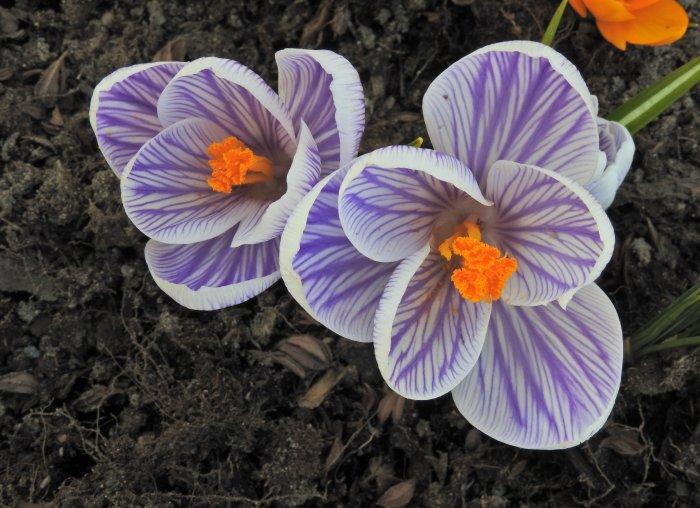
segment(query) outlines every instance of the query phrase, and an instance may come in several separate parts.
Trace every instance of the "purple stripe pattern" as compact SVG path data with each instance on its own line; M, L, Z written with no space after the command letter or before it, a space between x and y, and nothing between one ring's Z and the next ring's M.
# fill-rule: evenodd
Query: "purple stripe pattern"
M465 57L444 71L430 86L424 98L423 110L429 134L435 148L458 158L472 170L479 181L483 181L491 165L498 160L509 160L544 167L562 174L581 184L589 183L595 171L598 157L596 120L585 98L547 58L530 56L522 52L494 50Z
M206 179L211 175L206 148L212 142L225 138L225 132L215 124L202 119L192 119L179 122L165 129L145 145L132 160L121 180L122 200L127 214L134 224L146 235L158 241L177 244L186 244L210 239L226 231L259 208L259 202L246 195L245 186L237 187L230 194L215 192L209 186Z
M254 72L235 61L209 57L186 63L169 62L139 65L118 70L97 85L90 106L90 120L107 161L121 179L121 195L127 215L140 230L152 239L146 253L150 270L158 285L177 301L188 308L211 310L237 304L259 293L279 279L279 242L283 227L295 207L323 176L356 156L364 126L364 99L358 74L344 58L327 51L286 50L279 53L282 99ZM212 174L208 148L230 137L238 138L248 148L271 161L272 175L268 181L250 183L245 181L232 187L231 192L217 192L207 183Z
M606 165L601 175L585 187L592 193L605 209L612 204L618 189L629 171L633 160L635 148L634 142L630 133L623 125L600 118L598 118L599 139L600 151L605 154Z
M293 156L295 149L295 142L287 109L273 90L254 72L236 61L214 58L203 58L189 64L168 84L158 101L158 115L163 125L167 126L188 118L204 118L216 124L228 134L241 140L256 153L275 161L281 158Z
M314 200L309 209L298 249L291 260L293 270L301 282L301 290L313 316L333 331L350 339L367 342L372 340L374 317L382 292L397 263L379 263L366 258L355 249L344 233L338 215L338 192L347 168L336 172L317 185L318 194L308 196ZM282 252L286 251L284 244L287 239L283 236ZM294 215L290 220L290 224L295 221ZM292 290L292 283L287 286Z
M476 205L486 203L471 172L456 159L434 151L405 146L383 148L357 160L352 166L341 189L340 198L340 219L346 234L356 248L363 254L376 261L385 262L398 261L413 253L427 243L432 233L433 225L438 216L453 206L457 199L473 198Z
M426 249L427 254L409 256L394 272L382 296L375 322L374 345L380 369L391 389L405 397L416 399L426 399L438 397L448 392L461 382L476 362L484 340L492 306L482 302L475 304L462 298L450 280L451 271L440 254Z
M130 160L144 144L164 128L158 119L156 107L158 98L168 83L184 64L176 62L165 62L154 64L142 64L120 69L103 80L95 90L91 104L90 119L97 138L99 147L108 163L119 177Z
M374 254L371 257L379 261L394 261L402 259L416 251L429 241L433 224L438 215L447 209L461 194L452 185L444 183L427 174L405 168L393 168L389 169L373 166L367 166L360 175L349 184L342 196L341 217L346 232L355 245L362 245L362 252Z
M565 310L556 305L529 307L515 307L496 302L493 306L491 323L478 363L452 393L459 411L478 429L500 441L524 448L550 449L574 446L587 439L602 426L611 410L620 383L623 351L622 331L614 307L603 291L593 284L578 291Z
M612 253L612 226L598 204L581 188L554 173L533 166L501 161L493 166L488 175L485 194L494 201L497 212L492 224L486 224L485 233L495 246L517 260L518 268L508 281L502 295L503 302L513 305L539 305L548 303L585 284L593 276L598 276L601 262L606 265Z
M324 50L285 49L276 54L279 71L279 94L289 109L296 128L304 120L316 141L321 159L323 177L350 162L357 153L364 128L364 95L357 71L347 60L332 52Z
M387 384L398 393L412 399L430 399L451 391L460 411L477 428L496 439L520 447L549 449L575 446L601 428L610 413L620 382L623 343L620 322L610 301L593 282L611 258L615 232L599 201L584 186L611 168L610 158L620 159L625 138L615 126L606 125L598 134L596 103L573 65L549 47L533 42L498 43L478 51L449 68L429 87L423 105L432 144L444 153L407 147L388 147L364 155L318 183L293 212L282 235L280 259L281 275L290 292L313 317L335 332L358 341L372 338L379 370ZM459 269L462 282L496 296L501 275L477 249L454 249L457 236L494 247L517 262L517 270L506 280L500 299L471 301L457 290L451 276Z
M181 304L191 306L197 305L201 309L207 310L238 304L258 294L279 279L278 264L279 238L251 245L246 245L233 249L229 247L236 230L236 226L219 236L209 240L186 245L176 245L163 243L152 240L148 242L145 253L148 266L157 283Z

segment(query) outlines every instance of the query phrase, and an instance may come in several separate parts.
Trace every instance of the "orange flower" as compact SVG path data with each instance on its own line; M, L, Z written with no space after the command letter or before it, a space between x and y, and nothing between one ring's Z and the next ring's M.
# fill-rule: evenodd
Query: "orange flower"
M585 17L589 10L596 19L596 23L603 37L620 49L625 50L627 43L653 46L671 43L682 37L685 33L688 26L688 16L683 7L675 0L570 0L571 5L580 15Z

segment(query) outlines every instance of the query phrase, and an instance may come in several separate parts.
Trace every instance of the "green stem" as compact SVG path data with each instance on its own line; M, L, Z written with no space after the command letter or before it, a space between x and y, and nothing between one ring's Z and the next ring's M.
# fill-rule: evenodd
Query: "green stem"
M541 42L546 45L551 46L568 2L568 0L563 0L560 4L550 22L544 34Z
M653 344L642 349L638 354L643 355L664 350L680 347L689 346L700 346L700 336L694 336L671 340L669 340L660 344Z

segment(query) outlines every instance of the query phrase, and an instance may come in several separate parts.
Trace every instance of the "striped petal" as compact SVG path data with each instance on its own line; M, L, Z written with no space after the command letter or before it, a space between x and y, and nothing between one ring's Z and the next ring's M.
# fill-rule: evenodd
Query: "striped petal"
M145 253L146 261L152 276L160 288L178 303L188 308L198 310L215 310L241 303L257 295L270 286L280 278L278 262L279 239L274 239L266 242L234 248L229 247L236 227L212 239L187 245L174 245L151 240L147 243Z
M592 283L576 293L566 310L554 305L531 307L511 307L495 301L485 342L477 364L452 394L458 409L472 425L493 438L508 444L528 449L552 449L572 447L586 440L603 426L613 406L620 383L623 354L623 338L619 319L611 302L601 289Z
M283 165L295 154L295 132L287 109L277 94L255 73L236 61L210 57L206 57L194 61L183 67L164 90L158 102L158 115L163 125L168 126L187 118L203 118L214 122L230 136L238 138L255 152Z
M239 229L233 239L233 247L245 244L259 243L279 236L282 232L289 216L301 200L319 180L321 171L321 162L317 146L311 133L305 123L301 122L301 131L297 151L287 175L287 189L283 196L262 209L264 213L254 215L254 220L246 219L239 224Z
M119 69L103 79L96 87L93 93L90 106L90 123L96 135L99 147L113 171L120 177L130 159L136 154L143 144L160 132L163 128L157 116L156 106L158 99L166 85L185 64L178 62L160 62L132 66Z
M458 158L472 170L482 184L487 170L498 160L509 160L543 167L560 173L583 185L591 180L596 169L598 154L598 139L595 115L597 107L577 69L560 54L547 46L530 41L518 41L491 45L467 56L444 71L430 86L424 97L423 110L428 132L435 148Z
M375 261L386 262L398 261L415 252L427 243L431 235L436 218L466 194L482 205L488 205L469 169L454 158L438 152L405 146L393 146L374 151L356 160L350 168L340 190L340 219L347 236L360 252Z
M381 298L375 320L374 338L375 352L380 371L389 386L402 396L413 399L431 399L447 393L461 382L476 362L484 340L492 306L484 302L476 304L462 298L450 280L451 270L439 253L426 247L406 258L393 273Z
M211 176L207 151L209 144L225 137L225 132L217 125L202 119L191 119L179 122L167 128L143 146L127 167L121 179L122 199L127 215L142 232L153 239L167 243L180 244L199 242L213 238L228 230L260 207L260 202L247 196L245 186L234 188L230 194L213 191L206 180Z
M372 340L374 317L381 294L397 263L380 263L372 261L358 252L346 237L341 225L338 212L338 195L341 183L348 169L341 169L325 178L314 187L301 202L289 219L282 235L280 250L280 266L283 279L290 293L312 317L337 334L353 340L367 342Z
M586 186L587 190L599 201L604 208L608 208L612 203L618 189L624 180L631 166L634 157L635 147L631 134L624 126L616 122L611 122L599 117L598 121L600 140L600 150L606 155L607 163L601 175Z
M495 212L482 231L486 240L517 260L518 268L508 281L502 294L503 302L513 305L541 305L559 298L563 305L577 289L593 281L602 271L610 259L614 244L614 232L611 224L600 204L586 190L559 174L536 167L499 160L488 173L485 194L495 202Z
M363 90L357 71L346 59L335 53L325 50L285 49L275 54L279 72L279 94L290 110L295 126L299 125L302 120L306 122L317 143L322 162L323 176L340 167L344 166L357 156L359 145L364 129L365 115Z

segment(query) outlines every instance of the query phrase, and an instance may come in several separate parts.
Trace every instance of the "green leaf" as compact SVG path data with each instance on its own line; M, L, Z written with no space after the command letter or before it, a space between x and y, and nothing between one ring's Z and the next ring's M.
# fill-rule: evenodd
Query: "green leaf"
M621 123L632 133L637 132L657 117L700 81L700 57L696 57L689 62L672 72L648 88L641 92L608 115L608 119Z
M551 46L568 2L568 0L563 0L560 4L550 22L544 34L541 42L546 45Z
M628 361L632 361L642 355L671 348L698 344L700 333L700 281L665 308L659 315L647 323L629 337L626 342L626 356Z

